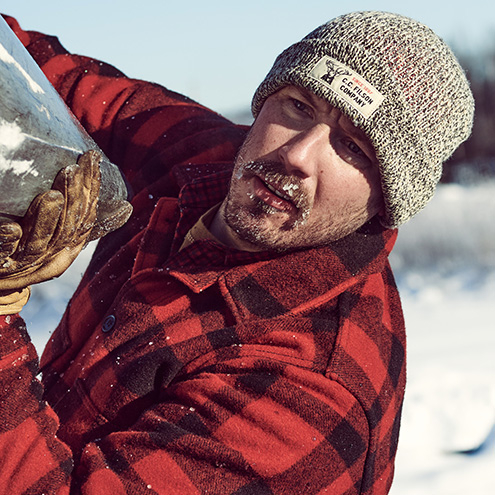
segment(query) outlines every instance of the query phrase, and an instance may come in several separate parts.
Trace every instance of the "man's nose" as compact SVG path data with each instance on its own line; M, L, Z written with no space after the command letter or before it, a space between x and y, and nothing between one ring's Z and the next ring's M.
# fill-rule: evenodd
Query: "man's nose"
M278 151L280 160L284 165L288 173L299 177L303 179L313 176L317 169L318 163L329 151L330 144L329 127L324 124L318 124L308 129L296 132L285 144L280 147Z

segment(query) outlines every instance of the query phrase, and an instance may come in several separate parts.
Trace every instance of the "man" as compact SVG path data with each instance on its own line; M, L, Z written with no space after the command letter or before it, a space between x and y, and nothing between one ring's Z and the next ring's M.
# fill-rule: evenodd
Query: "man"
M62 171L51 192L36 200L20 226L5 221L2 230L3 268L0 286L4 294L0 346L2 487L4 493L345 494L386 494L391 486L405 381L405 339L400 302L388 262L399 225L418 212L432 196L444 162L470 133L474 105L466 78L450 50L428 28L401 16L367 11L346 15L330 21L282 53L252 99L255 121L249 132L187 99L158 86L129 79L109 65L67 53L55 38L23 31L12 18L10 25L101 148L122 169L134 190L134 214L125 226L102 239L77 291L41 359L43 389L37 381L37 358L18 312L30 284L61 273L91 234L88 224L71 221L71 209L78 203L89 220L99 182L95 154L85 154L77 167ZM45 253L40 263L31 253Z

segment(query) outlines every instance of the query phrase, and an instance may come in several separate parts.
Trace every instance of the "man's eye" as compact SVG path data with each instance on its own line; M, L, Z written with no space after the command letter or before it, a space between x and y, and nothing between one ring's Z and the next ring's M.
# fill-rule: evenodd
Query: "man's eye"
M353 153L360 155L364 155L364 153L362 149L353 141L349 141L347 144L348 149Z
M297 99L293 98L292 101L293 106L299 111L307 113L308 111L306 104Z
M366 168L372 164L372 162L369 157L365 152L354 140L350 139L343 139L340 143L339 147L340 151L339 153L342 158L349 163L357 167L362 168Z

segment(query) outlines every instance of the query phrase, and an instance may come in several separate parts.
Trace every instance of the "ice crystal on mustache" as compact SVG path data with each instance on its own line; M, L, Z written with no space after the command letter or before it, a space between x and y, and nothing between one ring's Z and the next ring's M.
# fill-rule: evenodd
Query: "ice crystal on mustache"
M288 174L283 164L275 161L259 160L244 163L242 172L247 175L257 175L263 180L270 190L284 199L290 200L300 212L300 218L297 224L301 223L309 216L310 210L310 203L304 189L302 179L296 176ZM285 195L281 194L282 190Z

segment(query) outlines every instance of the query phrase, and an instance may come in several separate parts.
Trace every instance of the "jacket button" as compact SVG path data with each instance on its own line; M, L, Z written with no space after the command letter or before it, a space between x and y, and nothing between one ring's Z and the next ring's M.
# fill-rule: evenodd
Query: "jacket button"
M105 318L105 319L102 324L102 331L106 333L111 331L114 327L116 322L116 318L114 315L110 315Z

